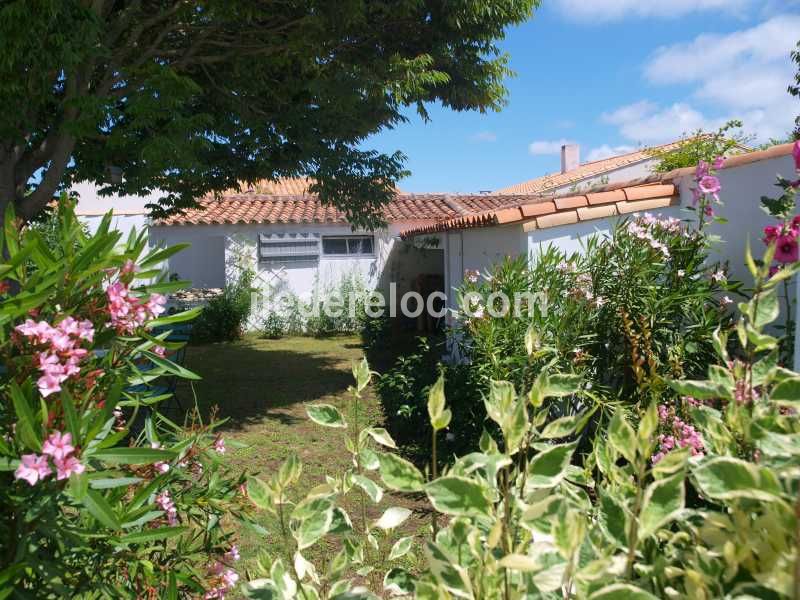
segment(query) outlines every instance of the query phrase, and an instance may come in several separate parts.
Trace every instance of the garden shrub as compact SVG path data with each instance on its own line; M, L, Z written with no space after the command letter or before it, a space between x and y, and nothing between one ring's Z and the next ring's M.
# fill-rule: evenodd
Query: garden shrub
M208 301L195 321L192 330L192 340L199 343L231 341L241 338L245 331L250 317L253 287L254 273L249 269L243 269L232 283L227 284L224 288L222 294Z
M87 235L66 202L59 206L57 247L46 243L36 227L21 227L9 209L1 242L8 252L0 268L4 279L0 293L0 395L0 546L0 597L39 598L220 598L237 583L235 540L221 524L225 515L246 515L240 485L244 479L232 476L220 462L225 440L214 431L216 424L203 424L196 415L186 429L163 417L157 408L170 397L158 389L159 377L199 378L168 358L181 344L167 341L171 326L189 321L197 311L164 316L165 295L186 283L158 281L161 263L181 247L148 250L145 235L132 232L126 242L110 226L110 212L93 235ZM132 432L131 426L137 419L145 424L139 433Z
M691 380L667 376L663 383L680 396L678 401L661 386L651 386L648 401L639 407L616 405L607 426L593 435L593 447L580 458L574 437L586 426L593 409L553 419L551 409L562 397L587 395L584 378L542 369L522 395L510 381L490 380L485 400L486 414L501 436L482 435L477 449L461 457L438 475L435 439L452 424L453 408L447 405L443 378L429 389L426 408L433 453L427 474L396 454L396 443L385 430L360 426L358 402L371 377L366 361L356 368L351 424L333 405L309 405L308 416L322 426L340 428L354 466L314 488L307 496L295 496L303 465L294 455L266 482L252 477L248 482L249 497L257 507L279 517L286 553L278 557L265 547L256 575L243 589L247 598L374 598L397 595L428 599L590 598L594 600L676 598L790 598L800 593L800 420L800 375L777 365L779 340L763 330L779 316L778 285L799 271L797 261L770 278L774 242L758 265L748 254L747 263L755 280L752 299L741 303L736 339L728 343L727 333L719 328L712 333L713 360L705 378ZM415 535L405 526L412 511L395 505L398 494L424 494L432 509L430 525ZM340 500L350 494L360 498L360 516L350 518ZM315 548L341 548L333 557ZM367 505L380 518L368 519Z

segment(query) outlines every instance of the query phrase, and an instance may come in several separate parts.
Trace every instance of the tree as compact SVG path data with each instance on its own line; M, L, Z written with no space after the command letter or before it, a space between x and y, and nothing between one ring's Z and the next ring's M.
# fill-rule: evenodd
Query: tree
M12 201L21 218L31 219L65 186L76 180L92 180L106 193L141 194L160 188L167 196L149 209L156 218L192 205L195 198L263 179L307 175L313 177L322 200L343 209L355 225L376 225L379 206L391 198L396 180L405 174L402 153L385 154L362 147L367 136L405 121L408 106L427 119L426 104L436 102L455 110L498 110L505 102L504 78L510 74L506 55L495 46L508 26L526 20L539 0L112 0L0 0L0 105L0 209Z
M788 91L791 95L800 99L800 42L799 40L794 51L792 51L790 55L793 62L798 66L794 77L794 82L788 86ZM793 134L794 139L800 140L800 115L795 120L795 127Z

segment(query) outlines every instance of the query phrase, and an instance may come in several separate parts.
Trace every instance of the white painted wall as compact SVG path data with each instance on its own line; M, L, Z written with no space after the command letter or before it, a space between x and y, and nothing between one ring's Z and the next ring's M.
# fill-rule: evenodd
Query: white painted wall
M794 164L791 155L788 155L721 170L718 174L722 188L719 196L725 205L715 207L716 212L728 220L728 224L714 224L709 229L710 233L721 236L725 242L717 247L712 259L728 261L730 277L741 281L748 285L752 282L751 277L744 264L745 248L749 238L754 257L759 258L763 252L764 247L761 241L764 226L775 224L775 219L769 216L761 207L760 198L764 196L776 196L779 188L775 187L776 175L780 174L787 178L794 177ZM693 185L693 177L687 176L681 179L679 185L684 203L689 203L692 198L690 189Z
M123 241L127 239L131 229L135 227L137 232L141 232L149 223L145 206L150 203L157 203L163 194L157 191L147 196L125 196L119 195L103 196L99 195L97 186L88 182L82 182L75 185L70 189L70 193L77 195L78 199L75 211L79 219L86 224L91 234L96 231L104 215L109 211L113 211L112 228L121 232Z
M622 219L644 213L633 213L628 215L611 217L545 229L538 229L527 233L528 255L533 258L545 250L551 244L569 255L576 252L583 252L586 240L594 235L609 235L615 223ZM680 207L675 206L649 211L653 214L664 217L685 218L685 213L681 212Z
M348 225L332 224L265 224L174 226L153 225L150 229L152 242L170 245L187 242L191 247L177 254L169 259L169 270L192 282L196 287L223 287L245 264L256 270L261 287L290 291L304 300L309 300L315 292L333 288L348 274L359 274L367 287L388 290L389 282L394 281L400 294L410 288L418 273L443 273L442 249L416 249L398 239L401 230L423 224L418 222L393 223L387 229L375 232L375 254L371 256L332 257L321 254L318 263L293 266L259 265L257 259L257 239L260 234L315 233L321 236L334 235L369 234L369 232L353 232Z

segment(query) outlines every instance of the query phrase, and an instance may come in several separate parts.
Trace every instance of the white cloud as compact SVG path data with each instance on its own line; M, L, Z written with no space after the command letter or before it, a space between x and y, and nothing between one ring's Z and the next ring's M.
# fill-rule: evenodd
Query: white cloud
M637 148L630 145L625 145L611 146L607 144L604 144L590 150L586 158L586 162L592 162L632 152Z
M543 140L535 141L529 144L528 150L531 155L547 155L560 154L562 145L572 144L575 142L565 139L558 140Z
M645 68L646 77L653 83L686 83L703 82L728 69L778 63L791 70L789 55L800 36L800 16L783 15L771 19L751 28L726 34L702 34L690 42L660 47Z
M555 4L568 19L589 22L603 22L619 20L631 17L646 18L658 17L665 18L673 18L696 12L712 11L738 15L746 14L748 8L755 4L755 0L555 0Z
M644 67L646 80L657 85L693 85L689 98L666 107L643 101L625 106L603 115L603 120L619 127L620 134L630 141L648 143L667 142L699 128L712 131L728 120L736 118L743 120L745 132L754 134L759 141L783 136L791 129L798 107L785 90L793 78L793 67L788 55L800 36L800 16L784 15L767 20L753 27L727 34L703 34L688 42L660 48Z
M643 101L624 106L610 113L603 114L602 119L606 122L618 126L622 136L634 142L648 144L670 141L679 138L682 134L690 133L702 127L708 127L709 122L707 118L689 105L684 103L676 103L668 107L664 108L650 102Z
M487 131L483 131L475 134L471 136L471 140L477 142L495 142L497 139L497 135L493 132Z

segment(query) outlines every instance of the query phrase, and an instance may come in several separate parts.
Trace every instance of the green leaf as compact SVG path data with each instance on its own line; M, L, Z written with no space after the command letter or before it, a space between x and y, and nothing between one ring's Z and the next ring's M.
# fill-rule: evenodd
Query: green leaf
M337 428L346 428L347 424L337 408L328 404L306 405L306 412L310 419L316 423L323 426Z
M526 489L532 490L542 488L549 488L554 486L562 480L565 475L577 443L555 445L536 455L528 464L527 473Z
M693 475L701 491L710 498L720 500L727 500L747 498L765 501L773 501L781 498L782 490L780 483L774 473L769 469L731 457L716 457L704 462L693 470Z
M461 477L442 477L425 485L425 491L434 508L443 514L470 516L490 516L492 509L492 505L488 488L472 480Z
M444 381L444 377L441 373L439 377L429 391L427 406L430 422L434 430L442 429L448 425L450 419L442 419L445 407ZM446 423L441 424L446 420Z
M42 445L42 431L31 407L20 386L12 379L9 384L10 393L15 412L17 416L16 432L26 447L40 452Z
M512 384L507 381L493 381L490 382L490 388L489 393L484 400L487 415L495 422L502 427L506 417L513 409L516 398L516 393Z
M383 490L375 482L368 478L354 473L351 477L354 484L361 488L370 498L376 504L380 502L383 496Z
M609 493L604 490L600 495L600 505L599 519L602 529L606 532L608 537L620 547L627 547L628 543L627 530L628 532L628 520L626 511L622 503Z
M272 492L268 485L263 481L250 475L247 479L247 495L250 499L258 508L265 509L270 509L272 506Z
M770 394L770 400L782 405L792 407L800 407L800 377L795 376L783 380L775 386Z
M542 393L546 397L562 397L572 395L578 392L581 388L582 376L577 374L571 374L559 373L559 374L546 375L544 388Z
M624 417L621 410L617 410L614 415L608 427L608 440L611 446L620 454L630 462L634 464L638 446L636 436L633 429Z
M646 591L629 584L621 583L617 583L602 588L596 591L589 596L589 600L658 600L658 598Z
M396 528L404 522L412 514L410 510L402 507L389 507L383 514L374 524L377 527L383 530L388 530Z
M397 445L387 430L383 428L372 427L366 430L367 434L376 442L381 445L394 449L396 449Z
M379 454L380 470L381 477L385 484L391 489L403 492L415 492L422 491L425 481L423 475L412 463L393 454Z
M118 487L125 487L136 484L142 481L142 478L136 477L120 477L116 478L89 479L89 486L93 489L110 489Z
M395 542L390 551L388 559L390 561L400 558L408 553L412 546L414 537L403 537Z
M415 589L415 578L411 574L404 570L399 568L393 568L386 572L383 582L383 587L391 596L399 595L408 597L412 595Z
M358 364L354 364L352 368L353 375L356 382L356 388L359 393L370 383L371 374L367 360L364 357Z
M299 524L291 531L298 544L298 549L302 550L311 546L330 531L333 521L334 506L330 501L324 498L313 498L298 505L293 512L292 517Z
M91 458L114 464L150 464L161 461L169 461L177 457L177 453L173 451L164 449L127 447L99 449L91 453Z
M176 526L174 527L162 527L124 535L118 538L118 542L124 544L138 544L147 543L159 540L164 540L179 536L190 529L184 526Z
M567 437L575 433L584 416L583 414L577 414L560 417L547 424L539 436L544 439L557 439Z
M774 321L780 315L780 308L776 290L774 288L762 292L754 297L750 302L756 311L753 317L753 325L758 329Z
M680 394L693 397L699 399L710 399L723 397L727 396L725 388L711 381L695 380L668 380L668 385Z
M87 509L91 515L95 517L101 524L111 529L118 530L122 528L120 521L107 501L100 493L89 488L82 496L81 501Z
M639 523L639 540L643 540L654 534L665 525L677 517L684 507L685 498L684 473L680 472L668 478L655 481L648 486L645 491Z

